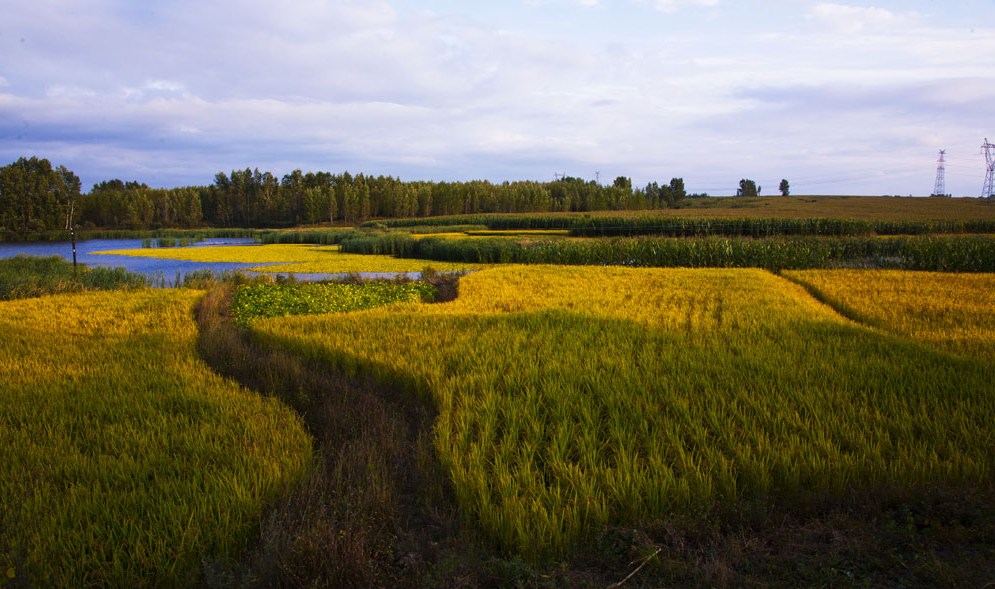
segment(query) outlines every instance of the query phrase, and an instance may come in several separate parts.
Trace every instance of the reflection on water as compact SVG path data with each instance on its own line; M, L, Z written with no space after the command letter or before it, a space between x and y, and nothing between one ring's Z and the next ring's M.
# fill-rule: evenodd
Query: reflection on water
M245 263L210 263L116 255L95 254L96 252L123 249L141 249L142 239L96 239L77 241L77 262L90 267L124 267L127 271L145 275L150 278L155 285L173 286L189 272L209 270L217 274L247 268L253 265ZM72 261L72 246L70 241L62 242L0 243L0 259L13 257L20 254L43 257L59 256ZM253 243L252 238L233 238L229 239L211 239L201 242L197 246L216 245L244 245Z
M259 264L245 263L218 263L100 254L95 253L101 251L142 248L142 239L96 239L77 241L77 261L89 267L122 267L131 272L142 274L150 278L154 286L175 286L177 282L181 283L187 273L208 270L215 274L246 269ZM72 261L72 247L70 242L8 243L0 243L0 259L13 257L20 254L44 257L59 256ZM386 278L391 279L402 276L417 280L421 276L421 272L399 273L376 272L341 274L297 273L259 273L246 271L248 274L290 277L302 281L335 280L357 275L366 279ZM191 247L238 245L249 245L254 243L251 238L208 238Z

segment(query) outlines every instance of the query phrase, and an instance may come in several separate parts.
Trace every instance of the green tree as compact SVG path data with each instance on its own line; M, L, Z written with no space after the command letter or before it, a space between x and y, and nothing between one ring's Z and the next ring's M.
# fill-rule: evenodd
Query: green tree
M753 179L741 179L739 183L739 187L737 191L737 196L746 197L755 197L759 195L761 189L757 185Z
M686 195L686 192L683 178L672 178L669 185L671 193L671 200L669 204L672 207L676 207L678 203L685 199Z
M790 196L790 188L789 183L787 179L781 179L779 186L779 190L782 196Z

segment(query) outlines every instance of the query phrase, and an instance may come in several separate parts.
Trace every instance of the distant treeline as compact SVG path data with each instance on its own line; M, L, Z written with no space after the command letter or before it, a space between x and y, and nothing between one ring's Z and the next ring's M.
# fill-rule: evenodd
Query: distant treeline
M633 188L628 177L618 177L610 186L567 176L552 182L519 181L496 184L483 180L460 182L402 181L394 177L295 171L280 178L268 172L250 169L217 174L212 185L166 189L152 188L142 183L114 179L95 184L88 194L81 193L80 178L63 166L54 167L47 159L23 158L0 169L0 239L15 239L20 235L65 229L70 220L78 229L141 230L168 228L215 227L273 228L326 223L358 224L373 218L381 219L495 213L573 212L608 210L644 210L674 207L686 198L708 195L686 195L682 178L674 178L667 184L650 183L645 188Z

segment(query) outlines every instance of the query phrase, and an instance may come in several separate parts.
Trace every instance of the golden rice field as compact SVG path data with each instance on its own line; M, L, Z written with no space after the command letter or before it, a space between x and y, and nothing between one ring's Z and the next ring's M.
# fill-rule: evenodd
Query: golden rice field
M431 398L439 409L434 443L465 515L505 549L528 555L555 555L600 525L634 524L675 513L698 513L759 500L787 506L866 493L911 492L934 487L991 483L995 470L995 372L984 357L959 357L846 320L792 282L761 270L632 269L609 267L501 266L471 274L461 280L459 300L444 304L415 304L346 314L259 320L252 329L267 340L348 370L368 371Z
M189 586L196 583L204 559L222 559L239 553L257 533L263 508L298 481L310 463L310 441L300 419L287 408L217 376L197 356L192 308L200 295L193 290L103 291L0 302L0 471L0 574L12 586L118 587L131 586Z
M250 270L262 272L299 273L326 273L331 274L369 272L419 272L428 267L441 272L474 269L468 264L441 262L342 253L337 246L326 246L291 244L269 244L262 245L167 248L148 248L124 250L109 250L98 253L206 262L230 262L258 264Z
M961 355L995 362L995 274L965 274L926 272L907 272L887 270L812 270L808 271L785 271L784 276L799 283L848 316L875 327Z

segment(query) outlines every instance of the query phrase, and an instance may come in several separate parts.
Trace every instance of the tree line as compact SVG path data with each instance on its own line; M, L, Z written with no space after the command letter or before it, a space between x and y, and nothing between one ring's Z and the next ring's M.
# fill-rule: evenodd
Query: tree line
M143 183L115 179L96 183L88 193L82 194L79 177L63 166L54 167L47 159L23 158L0 169L0 234L23 234L66 229L70 222L79 229L127 229L132 230L213 226L254 228L325 224L357 224L373 218L399 218L488 213L575 212L606 210L645 210L676 207L686 199L708 195L686 194L683 178L672 178L668 184L652 182L643 187L633 187L630 179L621 175L610 185L568 176L550 182L522 181L495 183L484 180L448 182L403 181L393 176L294 171L279 178L271 173L249 168L217 173L212 185L175 188L152 188Z

